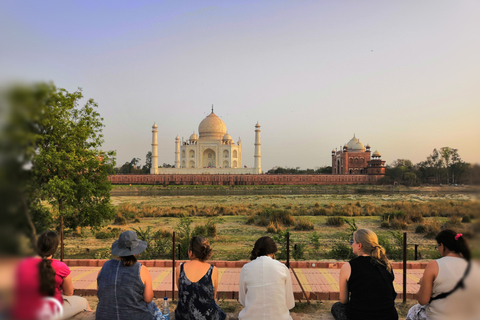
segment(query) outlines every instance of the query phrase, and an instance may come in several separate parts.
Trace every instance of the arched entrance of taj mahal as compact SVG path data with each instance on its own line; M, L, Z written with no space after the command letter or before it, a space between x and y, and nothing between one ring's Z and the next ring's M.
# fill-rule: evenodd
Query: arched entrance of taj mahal
M202 167L206 168L211 167L216 167L216 155L215 151L209 148L203 151L202 158Z

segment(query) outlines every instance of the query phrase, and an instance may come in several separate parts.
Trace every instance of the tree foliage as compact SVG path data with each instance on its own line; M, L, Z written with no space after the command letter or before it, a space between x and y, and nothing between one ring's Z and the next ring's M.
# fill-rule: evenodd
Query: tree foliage
M22 210L21 202L29 220L41 229L50 227L48 221L53 218L71 229L80 226L100 226L104 219L112 219L114 211L110 203L110 195L111 185L107 178L114 165L114 152L100 150L103 140L102 127L102 119L96 109L97 105L93 99L88 99L82 106L78 105L83 98L81 90L71 93L63 89L58 89L52 84L41 83L29 86L17 86L9 89L5 95L8 106L8 120L4 128L5 138L1 140L2 146L7 152L2 162L2 171L11 170L16 177L16 197L11 206ZM33 234L36 229L31 225Z

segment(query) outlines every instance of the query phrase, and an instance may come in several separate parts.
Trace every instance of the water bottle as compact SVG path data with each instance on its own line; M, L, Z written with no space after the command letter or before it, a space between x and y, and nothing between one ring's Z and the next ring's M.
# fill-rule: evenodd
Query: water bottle
M164 318L161 311L158 308L156 309L155 320L164 320Z
M168 297L164 297L164 300L162 304L162 312L164 320L170 320L170 316L169 305Z

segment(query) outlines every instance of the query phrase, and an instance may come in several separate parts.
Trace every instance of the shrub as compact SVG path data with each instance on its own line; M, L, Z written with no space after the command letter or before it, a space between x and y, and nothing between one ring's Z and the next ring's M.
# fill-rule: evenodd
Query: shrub
M253 215L249 215L247 218L247 222L245 223L250 224L254 224L255 222L255 216Z
M269 222L271 223L267 226L267 232L272 233L277 233L276 223L275 225L273 222Z
M304 254L305 256L305 244L299 243L295 244L294 243L293 251L292 255L295 260L301 260L305 259Z
M192 232L192 236L196 236L207 237L207 231L205 225L196 225Z
M390 228L390 222L388 221L382 221L381 223L381 227L384 228Z
M423 225L418 225L415 229L415 233L425 233L427 230L427 228Z
M295 230L314 230L314 225L308 218L300 217L302 218L298 218L295 226Z
M339 242L334 245L331 250L327 252L327 258L341 260L349 260L355 257L354 256L354 255L351 248L352 247L347 244L342 242Z
M391 220L389 224L390 224L390 228L398 230L404 230L408 228L406 221L401 219L399 219L395 218Z
M464 223L470 223L471 221L471 220L470 216L466 215L464 217L463 215L461 222Z
M445 228L458 228L462 227L461 220L461 218L457 216L451 216L444 225Z
M329 226L334 226L339 227L344 225L345 224L345 220L342 217L334 216L332 217L327 218L327 220L326 224Z
M126 218L124 217L123 216L120 212L117 212L116 216L114 220L114 224L117 225L125 225L127 222Z

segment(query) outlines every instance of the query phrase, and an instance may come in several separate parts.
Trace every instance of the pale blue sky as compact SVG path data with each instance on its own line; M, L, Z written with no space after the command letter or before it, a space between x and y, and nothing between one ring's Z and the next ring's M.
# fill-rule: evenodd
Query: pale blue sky
M241 136L243 147L243 164L252 167L254 148L254 125L258 121L262 127L262 168L267 170L275 166L314 168L331 164L331 150L349 141L354 133L365 144L369 143L389 163L400 157L417 162L423 160L436 148L447 146L458 148L464 161L479 163L480 111L480 1L256 1L5 1L0 2L0 75L2 84L17 81L50 81L71 91L81 86L86 97L95 99L104 118L105 149L116 150L118 166L138 156L144 164L145 155L151 148L151 126L155 121L159 127L159 163L174 163L174 139L176 135L187 139L214 104L215 112L226 124L229 134L237 141Z

